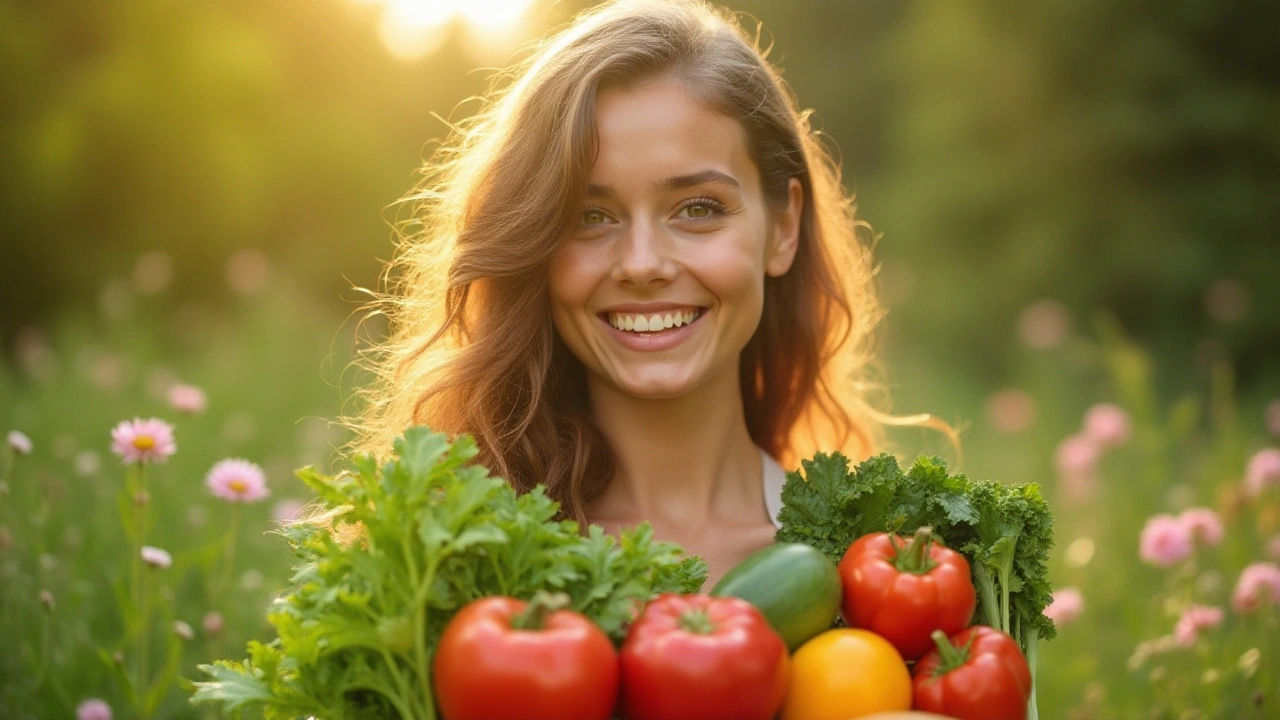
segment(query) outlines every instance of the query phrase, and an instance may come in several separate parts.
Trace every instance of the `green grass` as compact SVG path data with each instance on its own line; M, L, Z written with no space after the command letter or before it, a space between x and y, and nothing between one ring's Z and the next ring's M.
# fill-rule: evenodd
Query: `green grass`
M174 424L178 451L169 461L146 468L152 524L146 543L171 551L174 567L153 573L152 676L168 685L156 717L197 717L172 677L162 678L176 619L195 628L195 639L177 644L181 655L171 676L195 677L195 664L239 653L247 640L266 635L265 608L286 581L288 556L282 541L271 533L273 504L286 499L308 500L309 494L291 470L309 463L326 469L346 435L327 421L342 413L340 383L350 357L350 339L338 333L342 316L312 310L285 291L276 291L213 310L166 308L160 298L142 299L128 317L112 321L92 316L69 318L46 330L20 333L17 362L0 367L0 428L21 430L33 440L33 454L18 458L5 478L10 494L0 500L0 523L8 540L0 556L0 632L9 646L0 659L0 718L73 717L75 705L86 697L103 697L117 709L129 707L111 656L121 652L127 671L134 669L137 632L127 624L132 551L125 530L127 512L120 509L127 469L109 450L111 428L125 418L157 416ZM272 496L262 503L236 507L211 495L202 483L206 472L218 459L241 456L265 467ZM162 389L176 379L202 387L209 397L206 412L185 417L167 406ZM203 631L202 620L211 611L225 616L224 631L215 637ZM227 563L233 511L239 512L230 569ZM42 590L54 599L50 610L38 600Z

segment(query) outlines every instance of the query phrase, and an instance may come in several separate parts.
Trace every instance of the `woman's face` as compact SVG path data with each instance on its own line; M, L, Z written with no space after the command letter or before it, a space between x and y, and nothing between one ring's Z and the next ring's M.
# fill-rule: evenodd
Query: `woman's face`
M779 212L766 205L757 168L747 152L743 128L731 118L706 109L676 80L660 80L629 88L600 91L595 110L599 144L579 227L561 246L550 265L549 292L554 325L560 337L585 366L592 384L603 383L630 396L649 398L675 398L719 379L737 385L738 357L761 321L765 275L785 274L794 259L801 199L799 183L793 179L788 206Z

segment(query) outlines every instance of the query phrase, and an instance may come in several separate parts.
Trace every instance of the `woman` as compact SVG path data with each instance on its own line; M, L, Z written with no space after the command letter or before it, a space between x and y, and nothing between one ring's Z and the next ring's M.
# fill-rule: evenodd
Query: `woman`
M414 224L389 271L391 292L383 304L394 328L389 342L370 357L379 381L368 390L369 408L361 422L361 449L381 453L402 429L417 423L476 437L484 464L522 490L543 483L567 516L614 531L643 522L708 562L711 583L740 559L772 542L784 466L822 450L864 457L878 445L883 418L863 403L870 335L882 314L872 291L873 267L836 168L773 67L729 15L700 1L613 2L589 11L542 44L492 92L483 109L436 153L413 200Z

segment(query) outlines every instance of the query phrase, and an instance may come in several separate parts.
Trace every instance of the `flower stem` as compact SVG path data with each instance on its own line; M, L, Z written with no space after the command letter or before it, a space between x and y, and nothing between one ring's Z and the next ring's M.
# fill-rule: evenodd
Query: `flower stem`
M8 448L5 454L4 472L0 477L0 484L4 484L11 478L17 453L14 449ZM3 501L3 496L0 496L0 501Z
M137 594L136 598L138 618L137 677L134 685L141 690L149 685L148 668L150 615L148 576L142 560L141 549L146 543L147 518L150 502L147 495L146 466L144 462L137 466L138 487L135 496L137 548L135 555L135 567L138 571ZM139 703L145 703L145 693L139 693ZM145 717L145 707L140 705L139 709Z
M225 545L226 550L224 555L222 572L214 594L220 599L225 598L233 572L238 534L239 515L240 511L238 504L232 506L230 521L228 525L228 533Z

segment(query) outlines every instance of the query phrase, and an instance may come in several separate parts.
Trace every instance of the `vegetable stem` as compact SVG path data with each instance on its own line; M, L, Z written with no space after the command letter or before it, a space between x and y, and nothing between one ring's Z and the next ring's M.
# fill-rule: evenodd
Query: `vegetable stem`
M512 618L511 625L512 629L534 631L543 629L549 616L556 611L569 607L571 599L566 593L552 593L541 591L536 592L523 611Z
M1035 627L1027 626L1024 642L1024 652L1031 674L1031 684L1030 695L1027 712L1027 720L1038 720L1038 709L1036 701L1036 679L1038 635L1038 631Z
M680 627L687 632L694 634L703 635L710 634L715 631L716 627L705 610L698 609L684 613L680 616L679 623Z
M917 529L910 541L903 547L899 545L894 564L897 570L901 572L922 575L931 571L936 565L930 555L931 546L934 539L931 527L925 526Z
M1000 615L999 604L994 580L986 564L980 561L973 564L973 571L981 603L983 618L983 624L993 627L1000 627Z
M416 583L416 591L413 604L415 656L423 706L420 717L424 720L435 720L436 716L430 673L430 658L426 644L426 634L428 610L426 602L431 586L434 582L438 565L438 558L431 558L428 563L420 583Z
M931 637L938 650L941 660L934 672L934 677L942 676L962 666L968 661L972 644L974 639L972 634L962 647L956 647L942 630L935 630L931 633Z
M1010 584L1014 555L1014 544L1010 544L1007 551L1002 556L999 571L1000 604L1001 616L1001 628L1005 633L1012 634L1010 618Z

